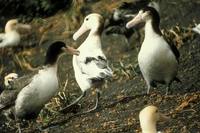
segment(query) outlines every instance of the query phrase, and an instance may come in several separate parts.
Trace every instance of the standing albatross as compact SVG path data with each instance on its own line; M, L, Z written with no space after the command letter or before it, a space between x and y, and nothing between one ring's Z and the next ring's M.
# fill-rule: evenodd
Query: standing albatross
M16 119L36 119L41 110L44 106L58 91L58 87L57 66L57 61L61 54L61 53L69 51L71 54L75 54L78 55L78 50L73 49L73 48L66 45L63 42L57 41L50 45L47 51L46 56L45 62L43 68L40 70L35 74L30 77L27 75L23 77L19 78L15 80L11 83L13 89L11 90L4 90L0 96L0 111L4 110L5 109L10 109L11 111L14 115Z
M148 87L147 91L147 95L149 92L151 87L156 87L156 83L162 83L167 85L166 92L167 95L169 91L171 83L175 80L180 81L176 76L177 75L179 59L180 54L175 45L171 43L168 43L162 34L159 27L160 19L158 12L153 8L151 7L146 7L139 11L139 12L135 18L134 18L126 24L126 28L130 28L142 22L145 22L145 37L140 50L138 57L139 66L143 76L146 82Z
M66 112L67 109L73 105L77 103L86 95L86 91L92 87L96 87L96 105L91 109L86 112L91 112L97 108L100 95L100 93L98 89L104 82L105 78L110 77L112 77L112 71L108 65L108 63L107 59L102 50L101 43L101 38L100 36L102 32L103 28L104 20L102 16L98 14L94 13L92 13L85 17L84 21L82 25L78 31L73 35L73 39L76 40L84 33L89 30L90 30L88 37L85 40L80 46L78 49L80 52L79 56L74 55L73 58L73 66L75 74L75 78L78 84L82 91L82 95L69 105L61 110L61 112Z

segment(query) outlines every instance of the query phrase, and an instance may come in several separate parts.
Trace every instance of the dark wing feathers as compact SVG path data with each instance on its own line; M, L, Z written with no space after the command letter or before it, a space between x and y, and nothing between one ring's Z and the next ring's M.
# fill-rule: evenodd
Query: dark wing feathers
M179 62L180 53L179 52L177 48L174 44L174 43L171 39L166 37L167 36L163 36L165 40L168 44L170 48L175 56L177 61Z
M170 43L168 43L175 56L177 60L178 62L179 60L180 54L176 46Z
M0 100L0 111L1 111L10 107L13 106L17 97L17 94L20 92L17 90L5 90L1 93Z
M90 62L95 62L95 63L99 68L103 69L107 67L107 61L104 57L100 56L96 57L97 58L93 57L86 57L85 64L92 63Z
M86 57L85 64L87 64L95 60L98 60L96 58L92 57Z
M107 68L107 61L104 57L100 56L98 56L98 61L96 63L99 68L103 69Z

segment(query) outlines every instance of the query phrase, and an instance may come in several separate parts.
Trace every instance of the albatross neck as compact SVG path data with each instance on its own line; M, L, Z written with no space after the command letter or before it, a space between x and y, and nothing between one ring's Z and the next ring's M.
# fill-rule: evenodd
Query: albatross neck
M58 67L57 63L53 64L48 64L43 66L46 70L55 71L53 72L57 73L57 69Z
M151 122L148 121L144 122L141 124L142 132L143 133L157 133L156 127L156 123L155 122Z
M87 44L90 45L91 48L91 44L92 43L96 45L92 45L92 46L97 47L95 46L100 47L101 47L101 36L100 38L101 34L102 31L98 28L100 27L96 27L91 29L89 34L87 38L84 43L86 46Z
M148 123L148 126L147 124L145 128L143 125L142 129L142 133L157 133L156 126L156 124L155 123L150 125L149 124L151 123Z
M162 36L162 34L160 30L158 25L154 25L153 27L153 22L150 18L150 20L147 20L145 24L145 39L152 39L153 38Z

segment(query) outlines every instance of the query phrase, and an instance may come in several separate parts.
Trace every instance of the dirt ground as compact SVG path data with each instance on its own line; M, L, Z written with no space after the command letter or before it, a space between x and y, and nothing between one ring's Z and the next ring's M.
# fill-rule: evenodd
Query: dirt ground
M200 35L191 32L189 28L200 21L200 0L182 0L178 1L168 0L166 1L161 1L161 29L173 30L178 34L173 41L178 41L179 50L181 55L178 76L183 83L174 82L172 85L173 93L169 95L165 96L165 85L159 85L156 89L152 89L150 95L143 94L147 87L138 68L137 59L138 50L140 46L135 46L134 36L132 42L133 50L126 52L124 50L125 45L123 36L115 36L111 35L107 36L103 34L102 38L104 51L114 72L113 79L106 82L105 86L101 88L100 106L96 112L83 115L77 115L82 112L94 106L95 102L95 95L91 89L87 95L77 108L66 114L60 114L57 111L77 98L82 93L75 81L72 66L72 57L68 55L64 55L60 60L58 73L60 80L60 86L62 99L58 95L49 102L41 112L37 120L37 124L34 122L22 124L22 132L69 133L108 133L137 133L141 132L138 115L140 110L149 105L155 105L159 107L160 111L166 114L171 118L169 121L158 123L158 129L167 133L200 133L200 89ZM22 43L33 42L37 45L27 48L21 49L8 49L0 50L1 54L1 75L5 75L10 72L16 72L22 75L32 71L42 64L45 50L53 40L62 40L69 44L78 47L84 38L83 36L80 41L75 43L71 38L74 30L78 28L80 24L72 28L68 26L70 22L69 16L70 14L66 12L60 12L54 16L43 19L36 19L31 22L34 28L32 32L36 35ZM0 133L17 132L17 127L15 121L8 121L2 115L0 118ZM96 3L87 5L92 7L94 12L96 11L102 13L110 11L109 6L114 7L117 2L112 3L105 0ZM36 125L42 126L43 131L39 131ZM108 10L98 9L102 5ZM64 87L66 82L68 86ZM39 46L39 42L42 42Z

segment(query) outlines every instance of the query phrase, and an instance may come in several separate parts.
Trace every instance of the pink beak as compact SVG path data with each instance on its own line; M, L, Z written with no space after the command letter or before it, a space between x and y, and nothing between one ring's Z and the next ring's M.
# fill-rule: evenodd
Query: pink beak
M76 40L84 33L89 30L85 25L84 22L77 32L74 33L73 38L75 40Z
M31 26L27 24L19 24L21 23L17 24L17 27L23 29L30 30L31 28Z
M138 24L143 21L141 14L139 14L130 21L126 24L126 28L128 28L128 29Z

